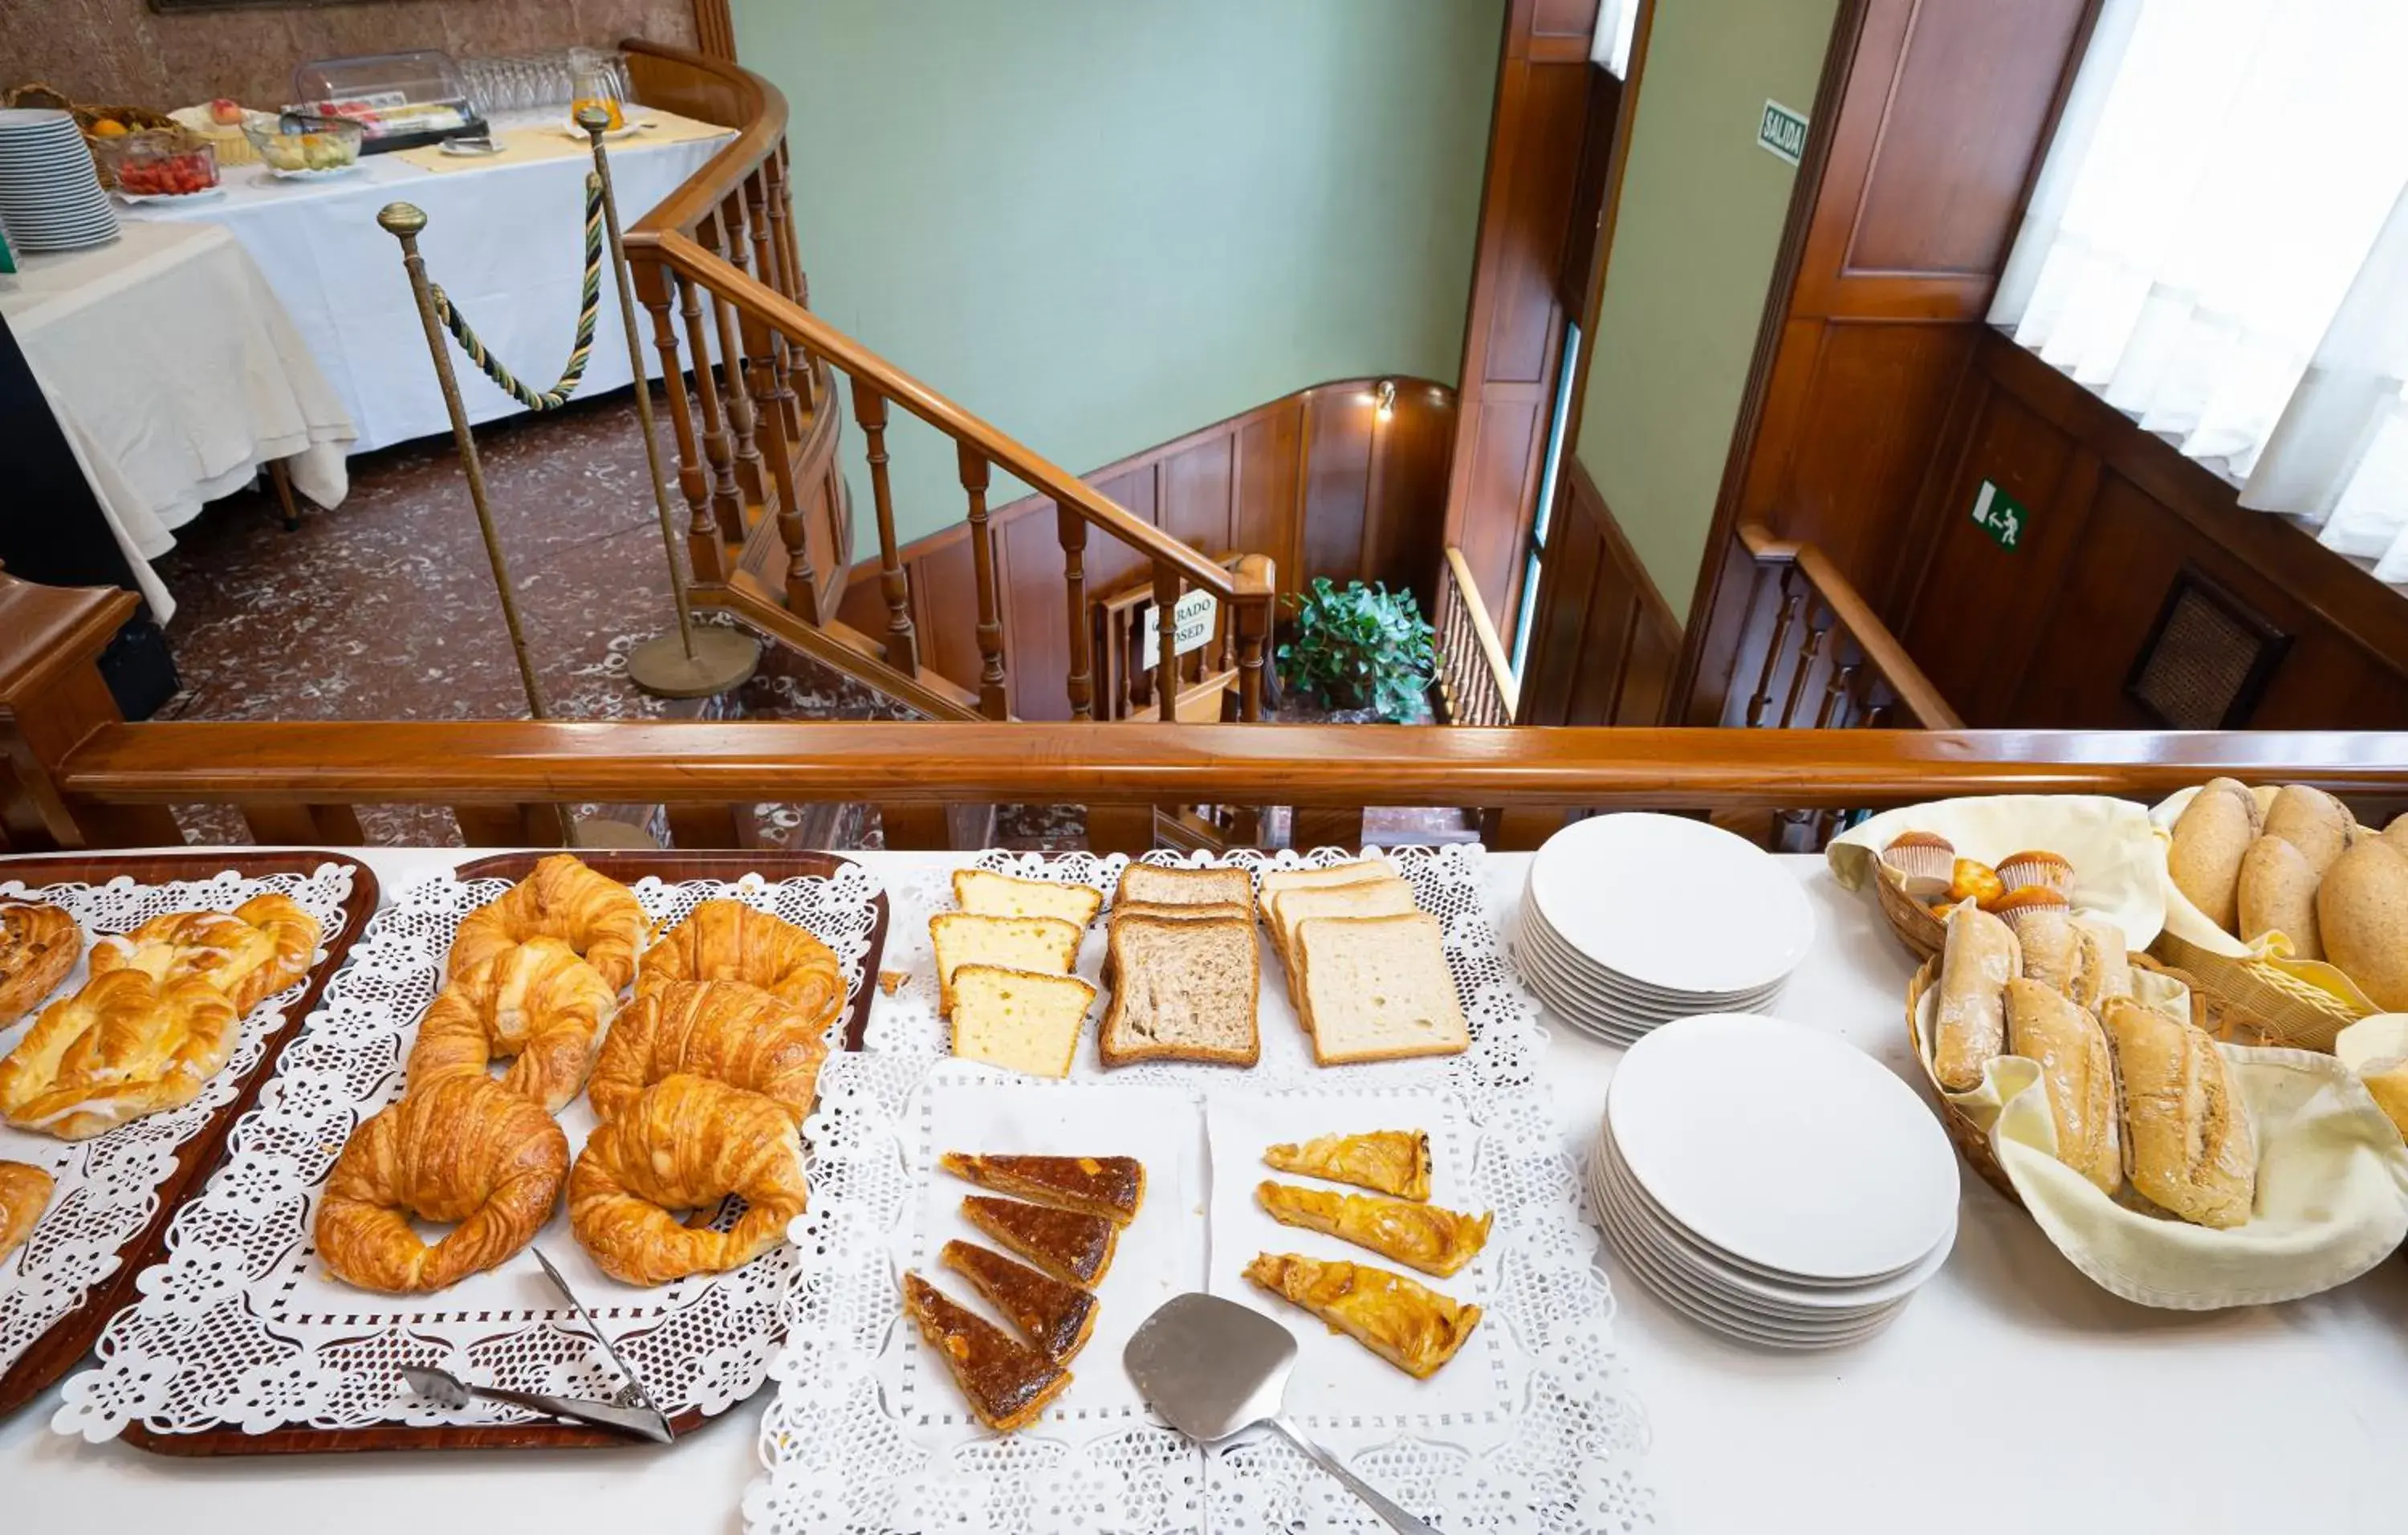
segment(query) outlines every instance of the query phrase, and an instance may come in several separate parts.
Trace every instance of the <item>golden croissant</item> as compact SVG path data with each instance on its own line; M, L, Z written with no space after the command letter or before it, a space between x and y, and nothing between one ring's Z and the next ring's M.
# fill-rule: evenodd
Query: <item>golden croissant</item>
M321 925L288 896L269 892L254 897L229 912L200 911L168 913L147 921L123 937L101 940L93 945L90 967L94 977L122 968L139 969L163 982L197 976L228 997L239 1015L299 980L314 959Z
M798 1126L812 1110L818 1072L825 1055L824 1017L817 1022L768 993L738 982L676 983L639 996L615 1019L587 1087L595 1114L607 1120L621 1115L644 1088L676 1073L698 1074L767 1097L783 1106Z
M617 994L595 968L560 940L540 938L501 951L458 975L446 985L422 1018L408 1067L409 1091L417 1091L449 1075L483 1074L494 1057L516 1056L501 1083L555 1113L579 1094L595 1064L603 1026L617 1005Z
M55 1184L50 1173L40 1168L16 1161L0 1161L0 1261L5 1261L11 1253L28 1239L45 1211Z
M49 904L13 904L0 907L0 1028L6 1028L36 1005L66 978L83 949L81 930L68 911Z
M553 1210L569 1163L565 1132L540 1107L480 1073L449 1076L402 1098L361 1126L349 1140L327 1180L315 1222L315 1245L328 1270L364 1289L398 1293L433 1291L500 1264L530 1241ZM430 1248L411 1227L410 1216L457 1224Z
M638 996L678 982L738 981L776 995L824 1028L845 1000L846 983L836 955L825 944L803 929L736 899L702 901L682 923L643 953L637 983Z
M808 1194L800 1137L788 1110L771 1099L702 1077L677 1073L646 1089L629 1108L595 1129L580 1155L570 1179L569 1213L574 1235L605 1271L630 1284L652 1285L701 1272L737 1268L778 1244L789 1221L806 1209ZM748 1208L726 1233L681 1224L675 1212L710 1211L729 1194L741 1195Z
M141 968L122 968L95 975L74 994L50 1005L0 1066L0 1115L16 1126L67 1140L88 1139L139 1117L189 1103L228 1061L239 1036L240 1011L223 993L194 973L161 982Z
M567 853L543 857L526 878L492 902L469 913L459 925L446 965L446 979L460 975L509 947L540 937L560 939L590 963L614 991L624 986L635 971L637 951L647 941L651 925L627 887L598 873Z

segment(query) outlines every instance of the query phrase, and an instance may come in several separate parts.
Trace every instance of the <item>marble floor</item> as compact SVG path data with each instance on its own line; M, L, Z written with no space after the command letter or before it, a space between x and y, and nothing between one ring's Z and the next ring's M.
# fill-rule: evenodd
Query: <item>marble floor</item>
M523 717L527 708L464 481L450 442L431 439L353 459L350 498L332 512L306 507L298 530L287 532L264 488L213 503L157 565L179 607L167 632L184 687L158 717L189 720L408 720ZM668 581L633 400L624 393L480 429L478 437L497 528L552 713L583 720L671 715L834 720L913 717L910 711L808 658L772 648L760 674L729 697L681 704L652 698L625 681L626 652L673 624ZM773 845L879 846L876 810L858 804L817 811L791 805L757 809L761 838ZM1084 830L1077 807L1008 807L998 816L997 839L1012 847L1076 846ZM441 808L365 808L363 826L374 842L454 843L460 839ZM1375 831L1391 841L1458 837L1451 812L1378 812ZM247 840L231 809L194 807L178 812L195 841ZM652 807L601 807L599 813L640 822Z

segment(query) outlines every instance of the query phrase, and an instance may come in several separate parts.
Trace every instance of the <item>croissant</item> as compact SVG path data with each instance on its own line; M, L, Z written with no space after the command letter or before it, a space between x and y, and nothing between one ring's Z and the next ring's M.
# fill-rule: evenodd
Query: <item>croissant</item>
M455 977L509 947L541 936L562 940L585 959L615 991L624 986L634 973L637 952L649 937L650 924L628 888L593 870L568 853L544 857L522 882L461 920L447 961L446 977Z
M436 1291L503 1262L527 1243L549 1218L568 1169L568 1147L564 1131L540 1107L480 1073L450 1076L412 1092L360 1126L347 1141L325 1184L315 1225L316 1247L329 1272L363 1289L399 1293ZM409 1224L412 1215L427 1221L459 1223L430 1248Z
M638 995L681 981L736 981L750 983L781 997L823 1029L844 1002L847 986L835 954L814 936L789 923L732 898L702 901L684 921L642 954L637 984Z
M55 1184L51 1174L43 1169L21 1162L0 1160L0 1262L25 1241L44 1212Z
M484 1074L491 1058L516 1056L501 1084L556 1113L582 1089L595 1061L603 1026L618 1004L616 993L594 968L558 939L538 938L502 951L458 975L441 991L422 1019L408 1062L408 1086L413 1092L453 1073Z
M0 1115L17 1126L67 1140L85 1140L136 1118L191 1102L229 1059L238 1037L241 1013L227 997L197 974L160 981L142 969L125 968L96 974L74 994L50 1004L0 1066Z
M732 1270L777 1245L790 1219L806 1210L808 1196L802 1145L794 1121L784 1105L711 1079L680 1073L647 1087L627 1110L596 1128L576 1162L568 1189L572 1232L605 1271L632 1284L653 1285L698 1272ZM744 1198L746 1211L727 1232L683 1226L672 1212L711 1208L731 1193Z
M228 997L239 1015L299 980L314 958L321 925L288 896L271 892L251 898L230 913L212 911L175 912L152 918L121 938L103 939L93 946L90 967L94 977L122 968L137 968L163 982L193 977L205 980Z
M60 907L45 904L0 905L0 1029L8 1026L37 1004L65 979L83 949L82 933L71 915Z
M824 1018L816 1023L771 994L740 982L674 983L638 997L614 1021L587 1089L595 1114L607 1120L618 1117L645 1087L678 1072L698 1075L767 1097L784 1107L798 1126L813 1106L818 1073L826 1053Z

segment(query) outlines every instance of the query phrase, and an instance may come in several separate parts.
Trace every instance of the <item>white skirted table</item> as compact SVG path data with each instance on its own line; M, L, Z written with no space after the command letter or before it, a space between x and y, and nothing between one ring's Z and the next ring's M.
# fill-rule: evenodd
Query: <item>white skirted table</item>
M174 601L148 564L174 545L173 530L197 515L205 502L242 487L265 466L286 462L294 485L321 506L337 506L348 491L344 459L356 434L352 421L271 286L241 242L213 225L124 221L122 239L90 251L28 256L17 287L0 292L0 306L156 616L164 623L174 611Z
M2059 1256L2027 1218L1969 1171L1955 1253L1894 1326L1868 1342L1828 1353L1784 1356L1710 1337L1658 1302L1606 1251L1598 1259L1616 1297L1612 1353L1624 1397L1643 1411L1652 1441L1630 1469L1637 1504L1664 1530L1886 1531L1942 1524L1955 1535L2026 1535L2037 1523L2072 1529L2394 1530L2400 1520L2393 1460L2408 1413L2408 1262L2395 1256L2351 1284L2300 1303L2204 1314L2148 1311L2100 1292ZM755 1433L775 1384L678 1446L589 1452L428 1454L183 1461L52 1433L55 1388L0 1427L0 1482L34 1528L67 1514L96 1528L171 1528L212 1535L335 1525L359 1535L420 1535L434 1509L475 1509L480 1522L590 1530L721 1533L742 1528L738 1503L758 1470ZM1808 890L1820 936L1773 1011L1845 1037L1905 1076L1910 1070L1899 1004L1912 966L1866 897L1840 890L1817 858L1785 860ZM1547 1063L1563 1148L1582 1157L1620 1053L1548 1018ZM853 854L886 884L897 925L925 922L910 895L924 872L961 854ZM469 857L457 850L365 850L387 898ZM1489 881L1492 917L1508 920L1528 860L1496 854Z

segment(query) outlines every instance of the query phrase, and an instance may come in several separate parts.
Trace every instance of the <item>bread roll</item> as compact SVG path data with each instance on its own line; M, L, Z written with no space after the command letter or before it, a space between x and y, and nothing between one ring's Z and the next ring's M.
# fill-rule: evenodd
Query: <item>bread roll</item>
M2328 871L2316 894L2315 906L2324 954L2355 982L2385 1011L2408 1011L2408 858L2386 837L2366 839L2345 853Z
M1933 1049L1934 1073L1943 1089L1965 1092L1980 1085L1985 1065L2001 1052L2005 1040L2004 986L2020 972L2021 955L2017 941L2004 922L1969 903L1954 908L1947 921L1936 1014Z
M2355 820L2348 809L2330 795L2305 785L2289 785L2281 789L2265 817L2259 835L2281 838L2301 853L2314 875L2319 879L2346 850Z
M2057 1158L2111 1197L2123 1181L2114 1067L2105 1034L2095 1017L2059 993L2035 980L2011 980L2005 991L2010 1053L2038 1062L2056 1130Z
M2385 839L2404 854L2408 854L2408 813L2404 813L2390 822L2382 834Z
M2103 918L2080 918L2075 920L2082 957L2070 996L2078 1004L2096 1011L2111 997L2131 997L2134 990L2128 939L2119 925Z
M2129 1000L2114 999L2104 1008L2104 1026L2113 1042L2119 1089L2126 1165L2134 1186L2143 1197L2186 1221L2221 1230L2243 1225L2251 1216L2257 1164L2251 1121L2229 1065L2213 1040L2200 1029Z
M2241 861L2257 835L2255 803L2246 791L2229 779L2213 780L2196 795L2175 824L2168 856L2170 873L2177 888L2209 920L2229 933L2237 926L2237 886Z
M2320 878L2309 860L2290 840L2270 833L2253 841L2243 858L2237 885L2238 937L2252 943L2267 933L2278 931L2290 940L2297 957L2313 960L2323 958L2315 902Z
M2222 784L2248 796L2251 801L2251 823L2253 835L2263 834L2265 818L2279 794L2279 787L2274 785L2247 786L2230 779L2211 780L2211 783Z
M2075 983L2081 962L2080 934L2072 919L2060 910L2032 909L2008 921L2017 940L2021 956L2020 976L2043 984L2055 991L2070 995Z

